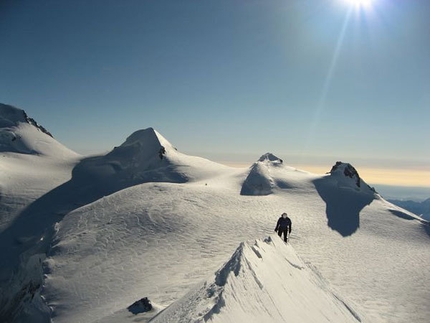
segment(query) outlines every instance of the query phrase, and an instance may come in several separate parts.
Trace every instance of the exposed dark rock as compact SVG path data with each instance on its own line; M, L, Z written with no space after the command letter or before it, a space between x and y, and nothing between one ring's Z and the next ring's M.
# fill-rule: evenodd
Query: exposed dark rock
M152 305L150 301L147 297L145 297L135 302L127 308L129 312L134 313L132 314L136 315L140 313L148 312L148 311L152 310Z

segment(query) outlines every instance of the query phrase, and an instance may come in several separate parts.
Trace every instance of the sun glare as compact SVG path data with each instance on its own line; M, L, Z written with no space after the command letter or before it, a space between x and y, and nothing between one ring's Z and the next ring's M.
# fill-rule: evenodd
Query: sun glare
M366 8L370 7L373 1L374 0L342 0L345 2L355 6L355 7L362 8Z

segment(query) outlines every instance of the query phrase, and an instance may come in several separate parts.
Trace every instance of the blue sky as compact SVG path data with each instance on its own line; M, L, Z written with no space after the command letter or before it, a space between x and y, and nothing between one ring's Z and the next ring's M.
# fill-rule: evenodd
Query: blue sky
M84 154L107 151L120 144L135 130L153 127L182 152L224 162L251 163L270 151L292 165L307 165L329 169L336 160L351 162L358 169L386 169L417 172L422 184L430 187L430 151L427 147L430 140L430 0L376 0L367 8L354 6L343 0L209 0L205 1L81 0L1 0L0 5L0 101L23 109L52 133L55 138L73 150Z

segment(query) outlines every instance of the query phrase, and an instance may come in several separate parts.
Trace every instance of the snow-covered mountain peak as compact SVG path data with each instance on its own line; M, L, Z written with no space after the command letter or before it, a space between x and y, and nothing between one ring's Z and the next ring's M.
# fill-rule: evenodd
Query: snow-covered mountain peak
M76 158L78 155L55 140L52 136L50 132L40 125L32 118L27 115L24 110L8 105L0 104L0 151L33 155L43 155L61 159L68 158Z
M357 186L360 186L359 181L360 177L357 171L351 164L342 162L341 161L337 161L335 165L331 168L330 174L335 175L342 174L347 177L355 179L357 182Z
M282 159L270 153L266 153L259 158L250 168L249 174L243 183L241 191L241 195L249 195L253 196L258 195L269 195L280 190L295 188L301 188L312 180L310 175L304 171L299 171L295 168L285 165Z
M266 153L259 158L258 162L269 163L276 165L277 164L282 164L283 162L284 161L271 153Z
M125 186L151 181L183 182L186 180L174 170L175 166L171 159L177 153L175 148L162 136L152 128L145 129L136 131L128 137L124 143L114 149L106 155L92 157L81 161L74 171L74 177L84 178L89 177L103 181L129 183Z
M52 134L48 131L42 126L37 123L34 119L29 117L24 110L17 108L13 106L0 103L0 128L4 128L17 126L21 123L26 123L32 125L44 133L52 137Z
M186 155L178 152L174 146L159 133L152 128L145 129L136 131L128 137L124 143L117 147L107 154L102 156L96 156L84 159L73 171L73 178L86 181L90 178L93 183L108 183L115 186L118 190L117 184L122 188L134 185L150 182L166 182L181 183L211 177L224 171L228 167L202 158Z
M130 135L121 146L116 147L104 157L109 160L115 159L118 163L116 164L122 168L122 169L131 167L141 169L147 169L150 165L157 168L165 156L170 155L177 150L160 134L152 128L146 128L148 129L139 130Z
M251 166L250 171L247 177L242 186L241 195L268 195L272 193L275 187L275 183L270 173L270 169L274 167L271 166L278 166L282 164L282 160L270 153L266 153L260 157L258 161Z
M125 142L120 146L125 147L143 147L147 150L160 150L162 147L166 150L175 149L162 135L152 128L150 128L139 130L135 132L127 138Z
M349 187L353 188L357 190L366 190L364 191L370 190L370 193L375 193L373 188L369 187L363 180L359 175L358 171L349 163L345 163L340 161L337 161L330 171L331 177L336 179L339 185L343 187Z
M0 127L8 127L15 126L20 122L25 122L24 111L22 110L9 105L1 104L0 102Z
M326 204L326 213L328 226L339 233L344 237L353 235L360 227L360 214L365 207L371 204L374 200L379 198L379 195L368 185L361 179L357 171L351 164L340 162L336 162L329 174L313 181L317 191Z

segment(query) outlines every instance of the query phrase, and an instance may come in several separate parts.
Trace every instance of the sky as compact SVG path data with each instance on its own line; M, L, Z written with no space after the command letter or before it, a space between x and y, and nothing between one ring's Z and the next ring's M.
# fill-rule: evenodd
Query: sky
M250 164L267 152L273 153L290 165L313 171L328 171L338 159L353 164L367 182L412 186L430 186L430 82L430 0L373 0L367 5L357 5L345 0L209 0L205 1L77 0L0 0L0 102L21 108L51 132L58 141L84 155L105 152L121 144L136 130L153 127L182 152L229 164Z

